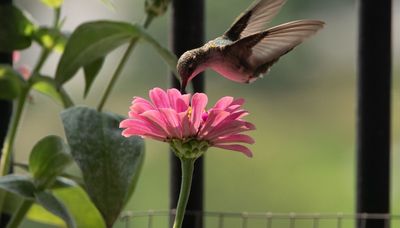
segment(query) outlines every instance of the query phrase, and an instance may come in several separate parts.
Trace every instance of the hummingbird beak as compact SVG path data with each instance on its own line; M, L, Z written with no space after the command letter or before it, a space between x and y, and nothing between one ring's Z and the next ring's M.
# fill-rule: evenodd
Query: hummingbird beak
M186 88L188 81L187 79L182 79L181 86L180 85L180 90L181 94L186 94Z

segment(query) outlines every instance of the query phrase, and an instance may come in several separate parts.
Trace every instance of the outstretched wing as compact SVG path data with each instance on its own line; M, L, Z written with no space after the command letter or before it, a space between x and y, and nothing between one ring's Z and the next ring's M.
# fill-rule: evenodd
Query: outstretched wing
M251 5L248 9L239 16L228 30L224 34L225 37L232 41L235 41L239 39L261 31L266 27L266 26L279 11L285 2L285 0L258 0Z
M242 58L246 58L249 66L256 68L266 64L270 66L282 56L304 41L307 38L314 34L324 26L324 22L316 20L298 20L273 27L265 31L248 36L228 46L232 50L252 50L249 52L240 52L243 53L247 53L247 56L242 56Z

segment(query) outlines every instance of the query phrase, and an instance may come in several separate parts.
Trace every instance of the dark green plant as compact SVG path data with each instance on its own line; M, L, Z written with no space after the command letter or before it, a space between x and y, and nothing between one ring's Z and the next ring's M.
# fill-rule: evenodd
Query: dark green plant
M175 55L163 47L145 30L155 17L163 15L170 1L145 1L146 16L143 25L118 21L110 21L102 20L83 23L74 30L70 36L62 30L63 20L61 14L63 0L40 0L54 12L53 24L48 27L37 25L22 10L15 6L0 5L0 52L11 52L28 48L36 42L41 48L37 61L28 77L24 78L22 74L8 65L0 65L0 99L14 100L15 108L2 151L0 170L0 208L2 212L10 211L3 205L12 198L17 198L19 203L14 202L16 210L11 210L12 218L7 227L17 227L33 204L38 204L62 219L68 227L112 227L134 190L144 158L144 142L140 137L126 138L122 137L118 125L123 118L115 114L102 112L104 106L138 40L143 40L156 50L174 72L177 60ZM46 95L66 109L61 115L67 139L67 145L59 136L46 136L35 145L31 152L29 164L14 164L27 171L26 175L7 174L11 168L13 150L22 114L31 89ZM115 70L96 109L85 107L75 107L74 102L64 88L64 84L74 77L77 71L82 68L85 76L84 97L87 96L96 77L100 71L108 54L124 44L129 44ZM63 53L53 75L43 75L41 70L48 57L55 51ZM64 169L75 162L83 173L81 177L72 176ZM108 0L102 0L107 5L113 8L113 3ZM83 194L82 188L87 194Z

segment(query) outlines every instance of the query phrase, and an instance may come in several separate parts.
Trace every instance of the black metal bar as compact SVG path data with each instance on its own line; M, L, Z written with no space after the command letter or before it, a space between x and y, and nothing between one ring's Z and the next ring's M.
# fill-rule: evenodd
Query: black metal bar
M368 0L359 0L359 15L358 92L357 167L357 213L390 213L390 117L391 65L391 0L382 0L378 1ZM381 228L385 225L383 220L370 220L366 221L365 228ZM357 227L361 227L362 223L358 222Z
M171 43L172 49L178 57L186 51L203 45L204 41L204 0L172 0L172 12ZM203 170L204 164L203 156L196 161L190 197L187 206L187 210L192 211L203 211L203 200L204 178L204 174ZM180 187L181 176L180 161L171 152L170 163L170 207L171 209L175 208L178 200ZM196 219L196 214L185 216L183 228L203 228L203 218ZM192 82L194 92L204 92L204 76L199 74ZM180 89L180 82L172 75L172 87Z
M12 101L8 100L1 100L0 98L0 159L2 155L2 148L7 132L9 125L10 120L12 113ZM8 64L12 65L12 53L8 53L0 52L0 64ZM1 212L0 219L0 227L5 227L11 217L11 215ZM0 5L12 4L12 0L0 0Z

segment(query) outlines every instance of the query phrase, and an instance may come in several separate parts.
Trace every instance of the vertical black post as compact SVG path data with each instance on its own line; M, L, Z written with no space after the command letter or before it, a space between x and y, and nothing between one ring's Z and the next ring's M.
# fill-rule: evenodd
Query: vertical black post
M1 100L0 98L0 159L2 155L2 148L7 132L12 112L12 101L8 100ZM0 64L8 64L12 65L12 53L8 53L0 52ZM0 227L5 227L8 222L10 218L10 215L1 212ZM12 0L0 0L0 5L12 4Z
M203 45L204 41L204 0L172 0L172 14L171 41L172 49L178 57L186 51ZM203 211L203 194L204 186L203 157L196 160L191 192L187 207L187 211ZM171 162L170 175L170 208L172 209L176 208L180 189L181 176L180 161L171 153L170 164ZM185 216L183 228L203 228L203 221L202 217L192 214L190 214ZM199 75L192 82L194 92L204 92L204 79L203 75ZM179 88L181 83L172 75L172 86L175 88Z
M390 132L391 58L391 0L359 0L359 28L358 73L358 107L357 168L357 213L390 213ZM365 228L379 228L386 227L384 221L380 220L367 220ZM361 222L359 222L357 227L361 227Z

